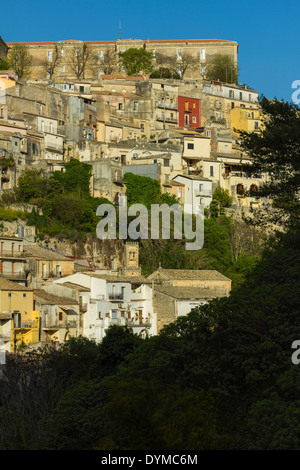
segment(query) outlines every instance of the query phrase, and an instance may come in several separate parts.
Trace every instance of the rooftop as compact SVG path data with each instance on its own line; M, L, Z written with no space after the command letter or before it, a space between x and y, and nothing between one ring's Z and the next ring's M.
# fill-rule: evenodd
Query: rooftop
M35 289L34 292L34 299L38 301L38 302L42 304L53 305L78 305L78 302L77 302L72 299L67 298L54 295L47 292L41 289Z
M160 267L150 275L147 279L159 278L167 280L222 280L226 281L231 279L226 277L219 272L215 270L192 270L170 269L165 269Z
M215 288L203 288L187 287L159 286L154 286L154 293L159 292L169 296L177 299L188 300L192 301L193 300L206 300L224 296L224 292L222 290Z

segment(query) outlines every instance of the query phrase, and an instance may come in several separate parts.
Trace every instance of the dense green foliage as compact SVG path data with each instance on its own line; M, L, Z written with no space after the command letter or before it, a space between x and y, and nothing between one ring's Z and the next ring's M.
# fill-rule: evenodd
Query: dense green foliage
M129 76L138 74L143 72L147 74L152 72L153 68L153 63L152 56L151 52L147 51L143 48L135 49L137 48L130 48L125 51L118 54L121 60L121 63L124 68L126 72Z
M300 110L298 105L282 101L270 100L262 96L260 102L263 124L259 133L255 132L251 133L239 131L241 138L241 147L252 157L253 163L247 169L248 174L268 172L268 179L266 183L259 187L258 196L269 198L273 203L273 208L265 213L258 211L258 219L260 226L265 219L286 227L299 227L300 215L300 202L299 198L300 184Z
M230 297L217 300L194 310L188 315L165 327L158 336L142 339L124 327L112 326L99 346L85 338L71 339L59 351L45 350L39 354L26 352L21 355L9 355L0 384L0 449L65 449L132 450L271 449L300 449L299 420L300 367L291 362L293 340L300 338L299 314L300 278L299 266L300 258L299 232L290 232L273 240L243 285L231 293Z
M9 64L7 60L3 59L1 59L0 62L0 70L9 70Z
M97 223L100 219L96 215L96 211L98 206L103 203L109 203L109 201L103 198L94 198L90 196L89 188L91 173L91 166L72 158L70 162L66 163L64 172L55 171L48 177L44 172L33 169L26 170L19 180L19 184L15 191L17 202L30 203L34 204L39 208L38 212L34 209L28 217L28 225L36 225L41 239L46 235L75 240L79 237L84 239L87 233L91 233L95 234Z

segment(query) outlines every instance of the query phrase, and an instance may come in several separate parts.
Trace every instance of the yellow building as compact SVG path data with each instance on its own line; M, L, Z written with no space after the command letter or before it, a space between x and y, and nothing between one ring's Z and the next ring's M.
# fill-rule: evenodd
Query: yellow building
M235 107L230 110L230 116L231 130L234 131L234 129L249 132L260 131L262 124L262 119L260 109L250 108Z
M5 350L8 352L14 352L22 345L27 345L39 342L39 311L33 310L33 290L0 277L0 340L5 343Z

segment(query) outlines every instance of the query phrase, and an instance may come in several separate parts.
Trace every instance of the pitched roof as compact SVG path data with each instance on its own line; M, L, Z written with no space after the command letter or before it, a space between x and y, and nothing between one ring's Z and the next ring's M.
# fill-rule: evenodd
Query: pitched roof
M32 257L45 259L49 260L66 261L74 261L62 254L54 251L45 247L38 246L34 245L28 245L24 246L24 251L28 257Z
M215 270L195 270L173 269L169 269L159 268L146 279L156 278L161 276L162 279L177 280L231 280L219 272Z
M78 284L70 282L65 282L61 284L58 285L62 285L68 288L75 289L75 290L89 292L90 290L90 288L82 286Z
M34 289L30 289L19 284L0 277L0 290L17 291L31 291Z
M38 301L39 303L49 305L78 305L78 302L77 302L72 299L67 298L54 295L47 292L41 289L35 289L34 292L34 299Z
M154 286L154 296L155 292L159 292L174 298L184 300L206 300L225 296L225 292L221 289L215 288L205 288L189 287L183 286L185 287L161 286Z

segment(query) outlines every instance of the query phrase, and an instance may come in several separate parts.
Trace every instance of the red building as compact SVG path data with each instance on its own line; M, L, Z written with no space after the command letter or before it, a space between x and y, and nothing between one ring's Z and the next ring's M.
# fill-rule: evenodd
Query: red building
M193 128L197 128L201 127L201 99L192 98L188 97L178 96L178 105L179 123L179 127Z

